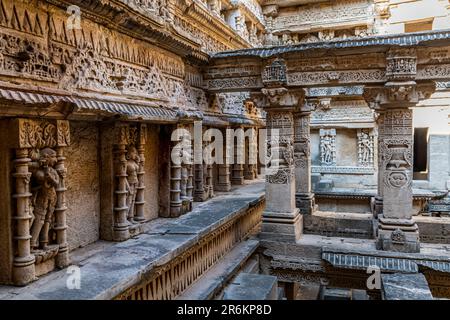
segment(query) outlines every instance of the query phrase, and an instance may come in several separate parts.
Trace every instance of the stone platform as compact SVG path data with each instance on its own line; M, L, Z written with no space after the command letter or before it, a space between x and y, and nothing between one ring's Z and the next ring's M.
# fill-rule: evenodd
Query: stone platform
M80 289L68 289L67 284L70 275L66 269L51 273L43 277L24 288L7 286L0 286L0 300L17 299L57 300L64 299L114 299L131 288L141 285L153 277L154 271L163 269L177 258L188 255L193 250L206 241L220 241L214 238L215 234L227 236L226 232L230 226L241 225L246 225L246 228L241 227L241 236L226 243L228 250L214 252L217 261L236 245L257 230L264 202L264 184L260 181L255 181L225 193L218 193L215 198L207 202L195 204L194 210L190 213L175 219L158 219L146 224L143 233L125 242L115 243L100 241L72 253L72 264L79 267L81 279ZM174 298L168 293L158 293L153 299ZM253 215L250 221L247 215ZM198 275L202 274L201 270Z
M261 265L264 273L277 276L280 282L295 282L300 284L300 288L311 286L319 286L325 284L339 288L367 289L368 267L379 268L380 273L421 274L425 276L433 296L444 298L450 296L450 288L447 283L450 278L450 246L442 244L421 243L421 253L409 253L382 251L376 249L375 239L364 239L320 236L318 235L304 234L300 240L295 243L288 243L264 240L260 242L262 257Z

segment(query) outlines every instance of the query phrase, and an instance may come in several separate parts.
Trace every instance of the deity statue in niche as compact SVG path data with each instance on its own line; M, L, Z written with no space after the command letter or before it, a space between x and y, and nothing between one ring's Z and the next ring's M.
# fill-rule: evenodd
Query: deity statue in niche
M58 187L60 180L59 174L55 168L58 160L56 153L52 148L45 148L31 156L32 160L30 166L30 170L32 174L32 199L31 203L32 207L33 218L30 231L31 237L31 245L32 249L45 249L49 241L49 234L52 223L57 200L56 188Z
M370 160L372 152L372 146L370 136L365 132L361 132L360 142L361 144L361 163L366 164L370 163Z
M332 142L332 138L329 136L325 136L322 141L322 156L323 158L322 162L326 164L330 164L333 162L333 158L332 153L333 153Z
M135 203L137 192L137 188L139 183L138 176L140 158L136 149L133 145L128 150L127 157L126 155L127 163L126 167L127 177L127 189L128 193L127 196L127 200L128 212L127 217L130 222L134 222L135 210Z

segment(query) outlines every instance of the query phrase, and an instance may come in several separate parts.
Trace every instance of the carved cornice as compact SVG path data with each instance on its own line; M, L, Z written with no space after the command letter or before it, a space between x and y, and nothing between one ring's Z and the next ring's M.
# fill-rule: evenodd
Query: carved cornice
M180 55L184 56L195 55L199 57L202 55L194 53L200 50L198 44L180 34L176 33L171 24L166 22L156 15L153 16L140 12L119 0L111 0L107 1L101 0L89 0L91 1L75 0L70 1L64 0L45 0L56 6L65 10L71 5L76 5L80 7L82 16L94 21L100 21L109 28L115 30L125 33L131 36L153 42L158 42L159 46Z

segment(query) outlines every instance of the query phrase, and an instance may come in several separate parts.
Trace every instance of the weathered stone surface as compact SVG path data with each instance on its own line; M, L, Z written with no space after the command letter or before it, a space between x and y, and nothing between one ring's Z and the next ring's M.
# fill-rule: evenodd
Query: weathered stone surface
M253 274L241 273L235 278L225 290L223 300L277 300L277 278L273 276L263 275L257 275Z
M156 267L164 264L173 259L191 246L197 243L199 239L226 223L248 208L250 204L255 204L261 200L263 185L257 183L245 186L234 194L218 197L208 202L200 204L189 215L185 215L177 220L158 220L153 224L149 223L147 231L133 239L112 245L93 255L89 255L86 259L79 263L81 275L81 290L69 290L66 286L68 275L65 270L59 271L50 275L51 281L43 278L23 289L4 286L0 288L0 298L5 299L111 299L130 287L140 283L142 275Z
M424 274L401 274L395 273L393 274L381 274L382 294L382 298L385 300L434 300L426 280Z
M177 297L177 299L184 300L208 300L219 294L224 288L230 279L241 269L258 247L259 243L257 240L249 240L239 244L216 264L193 285L181 295Z

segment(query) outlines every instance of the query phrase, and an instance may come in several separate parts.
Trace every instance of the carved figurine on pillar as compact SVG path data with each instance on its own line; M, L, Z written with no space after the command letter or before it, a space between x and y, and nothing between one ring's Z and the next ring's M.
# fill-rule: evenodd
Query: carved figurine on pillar
M12 269L12 279L15 285L24 285L32 281L37 277L51 271L54 267L63 268L69 264L68 247L66 236L66 223L65 182L66 170L64 165L65 159L62 152L70 143L70 131L68 122L61 120L52 121L21 119L16 119L13 140L17 141L16 146L16 159L14 160L16 172L12 174L16 181L16 191L13 197L16 202L16 211L14 215L15 231L13 238L15 242L15 251Z
M32 161L29 166L32 174L32 183L31 188L33 196L31 203L33 209L32 214L31 239L31 246L32 250L36 250L41 249L46 250L49 242L49 234L51 230L57 199L56 189L61 181L58 173L55 168L57 161L56 152L50 148L45 148L39 151L38 156L31 156Z
M387 61L386 74L389 80L383 87L365 87L364 96L370 107L380 111L378 148L380 155L379 160L380 184L379 188L382 192L383 205L382 214L378 215L378 228L377 249L406 252L420 252L419 230L416 223L412 218L413 213L412 202L413 141L412 112L410 108L416 106L420 100L429 97L435 88L435 83L416 83L415 79L417 70L417 57L414 49L397 49L387 52Z
M135 217L135 205L137 192L139 183L138 176L140 159L136 149L133 145L128 150L127 157L126 155L127 162L126 169L127 177L126 182L127 180L127 192L128 190L127 198L127 202L128 212L127 216L128 220L132 223L136 223L134 219Z

